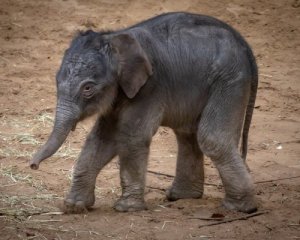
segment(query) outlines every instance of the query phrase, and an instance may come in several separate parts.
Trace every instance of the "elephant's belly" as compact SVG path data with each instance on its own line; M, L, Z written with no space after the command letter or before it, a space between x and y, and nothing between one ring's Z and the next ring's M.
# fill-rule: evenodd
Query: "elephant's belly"
M199 112L185 111L172 111L172 109L167 109L169 110L166 110L163 116L163 120L161 124L163 126L171 128L175 130L178 130L186 132L195 132L197 129L200 118L200 114Z

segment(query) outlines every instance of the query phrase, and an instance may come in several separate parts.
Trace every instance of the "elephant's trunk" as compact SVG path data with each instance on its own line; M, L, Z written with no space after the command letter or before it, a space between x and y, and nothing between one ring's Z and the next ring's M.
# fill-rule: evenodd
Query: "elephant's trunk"
M76 125L78 117L77 118L78 114L73 113L76 111L71 111L72 108L59 105L57 107L55 121L53 129L51 134L48 140L35 154L30 162L30 168L35 170L39 168L39 163L53 155L60 147L66 139L70 131L74 129Z

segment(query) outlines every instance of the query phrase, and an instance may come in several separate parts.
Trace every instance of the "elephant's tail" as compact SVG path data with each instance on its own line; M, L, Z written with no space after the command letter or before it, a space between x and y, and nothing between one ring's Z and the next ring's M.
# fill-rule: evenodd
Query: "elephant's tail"
M254 110L256 97L258 84L258 69L255 58L249 46L248 51L248 57L250 61L252 76L251 86L251 90L249 99L245 115L243 130L242 134L241 155L245 162L246 160L247 153L248 147L248 135L251 123L253 112Z

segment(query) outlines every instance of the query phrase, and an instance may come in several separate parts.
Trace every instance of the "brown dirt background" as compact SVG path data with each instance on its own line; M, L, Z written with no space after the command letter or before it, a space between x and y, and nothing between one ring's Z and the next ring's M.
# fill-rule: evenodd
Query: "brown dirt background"
M0 0L0 182L0 239L196 239L300 239L300 59L300 4L298 0L275 1L257 0L248 1L236 0L213 1L195 0L178 1L130 0L111 1L107 0L55 0L47 1L25 0ZM260 71L260 79L257 102L250 136L248 161L256 185L256 193L260 206L260 210L269 210L269 213L248 219L219 225L199 228L200 225L208 222L190 217L209 217L214 213L222 213L227 219L243 214L226 211L219 207L221 199L224 193L217 173L209 158L205 161L206 181L217 185L206 185L204 198L196 200L182 200L170 203L165 200L164 190L172 183L172 178L148 173L147 180L146 198L149 210L136 213L117 213L111 208L120 194L117 160L113 160L98 176L96 194L97 198L94 210L88 213L79 215L55 215L70 184L70 178L75 159L88 132L93 123L93 119L81 123L62 148L58 154L42 164L39 171L31 171L28 166L28 161L33 153L46 139L52 128L56 100L55 75L63 54L76 30L89 28L98 29L118 29L167 11L187 11L214 16L227 22L236 28L248 40L256 55ZM175 171L176 143L173 134L169 129L161 128L154 138L148 169L173 175Z

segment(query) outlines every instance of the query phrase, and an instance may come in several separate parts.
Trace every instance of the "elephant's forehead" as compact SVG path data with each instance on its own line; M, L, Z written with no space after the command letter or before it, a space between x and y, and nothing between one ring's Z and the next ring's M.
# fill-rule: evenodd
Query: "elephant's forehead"
M93 62L95 57L95 53L90 51L86 51L88 52L83 52L73 53L68 56L66 60L69 63L78 64L87 63L85 64L89 63L89 64Z
M90 58L79 57L75 59L73 59L67 62L67 69L69 77L74 78L78 77L82 78L86 77L97 70L97 67L99 71L100 66L97 66L96 61L94 61Z
M67 59L66 64L66 68L68 69L69 75L75 74L79 72L79 71L87 68L88 64L89 63L87 59L81 56L72 56L71 58Z

